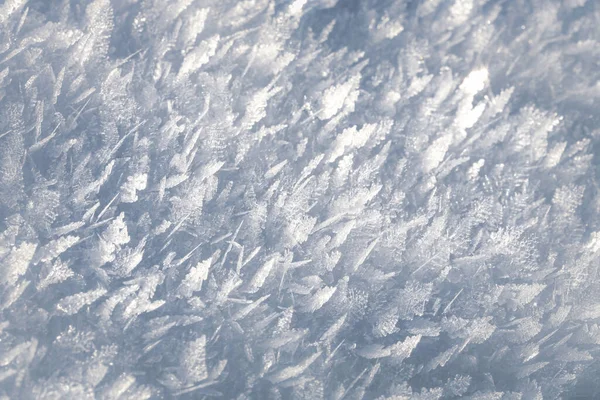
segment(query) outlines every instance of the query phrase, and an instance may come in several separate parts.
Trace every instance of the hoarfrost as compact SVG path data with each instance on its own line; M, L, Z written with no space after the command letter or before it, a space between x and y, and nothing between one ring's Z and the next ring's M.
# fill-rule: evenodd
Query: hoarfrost
M101 0L3 1L0 8L0 398L171 398L291 399L595 398L595 358L600 345L598 282L599 233L598 142L598 6L594 1L486 0L413 1L259 0Z

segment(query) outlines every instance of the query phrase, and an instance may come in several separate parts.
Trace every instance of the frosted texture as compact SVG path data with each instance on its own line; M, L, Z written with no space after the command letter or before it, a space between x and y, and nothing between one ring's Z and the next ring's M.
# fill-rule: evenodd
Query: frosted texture
M326 400L473 399L490 400L600 398L598 355L600 351L600 193L599 188L600 2L589 0L0 0L0 399L187 399Z

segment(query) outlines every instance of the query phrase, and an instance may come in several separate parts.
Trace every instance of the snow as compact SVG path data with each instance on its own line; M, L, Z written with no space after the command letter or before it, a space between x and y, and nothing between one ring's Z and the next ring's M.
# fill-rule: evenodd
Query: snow
M542 399L597 398L600 302L598 291L600 244L600 195L598 179L599 4L591 0L359 0L6 0L0 3L0 399L154 399L167 398L284 399Z

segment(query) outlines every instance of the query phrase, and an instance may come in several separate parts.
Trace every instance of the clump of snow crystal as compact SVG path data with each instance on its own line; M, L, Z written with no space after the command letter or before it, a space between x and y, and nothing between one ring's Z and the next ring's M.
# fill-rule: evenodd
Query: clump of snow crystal
M4 0L0 12L0 399L157 399L161 398L286 399L561 399L598 397L596 356L600 348L598 143L600 3L589 0L388 0L88 0Z

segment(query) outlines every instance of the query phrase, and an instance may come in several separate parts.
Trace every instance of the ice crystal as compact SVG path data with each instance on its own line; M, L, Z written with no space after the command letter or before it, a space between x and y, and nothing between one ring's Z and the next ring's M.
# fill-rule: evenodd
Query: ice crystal
M598 4L591 0L388 0L126 0L6 0L0 3L0 344L0 398L149 399L153 398L308 399L522 399L597 398L595 357L600 345L598 282L599 231L598 150Z

